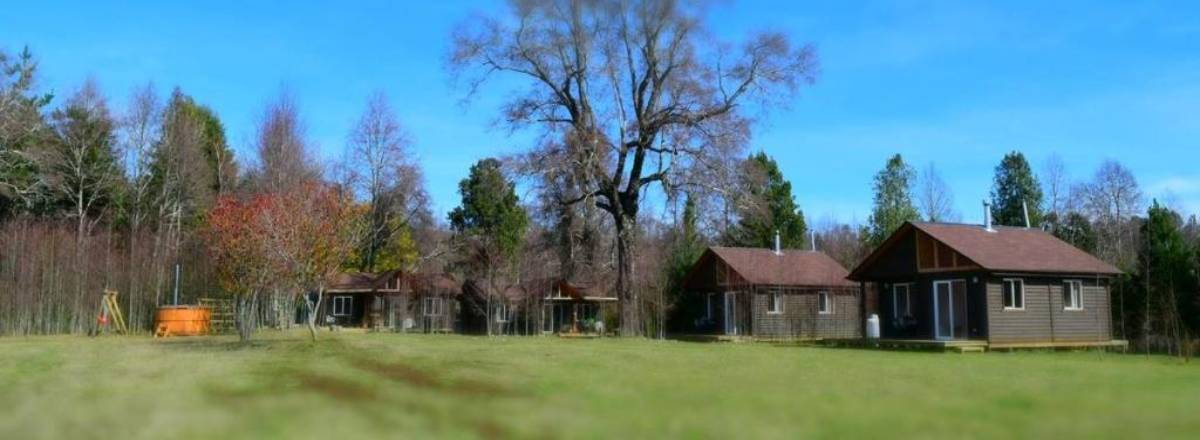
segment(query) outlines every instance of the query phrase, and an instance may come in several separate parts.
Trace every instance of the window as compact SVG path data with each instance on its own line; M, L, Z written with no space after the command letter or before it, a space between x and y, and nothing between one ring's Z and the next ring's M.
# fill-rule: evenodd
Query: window
M1006 310L1023 310L1025 298L1023 280L1019 279L1003 279L1003 308Z
M496 305L495 310L495 321L499 323L504 323L509 321L511 311L508 303L501 301Z
M782 313L783 309L783 297L782 293L778 290L773 290L770 294L767 313L776 314Z
M438 316L442 315L443 301L441 297L430 296L424 298L424 312L425 316Z
M1063 296L1063 306L1064 310L1083 310L1082 295L1082 282L1077 280L1069 280L1064 283Z
M897 284L893 286L893 318L897 319L902 318L907 316L911 316L911 284Z
M337 316L347 316L351 314L353 297L349 296L336 296L332 298L332 315Z
M833 314L833 306L831 297L829 292L818 292L818 314Z

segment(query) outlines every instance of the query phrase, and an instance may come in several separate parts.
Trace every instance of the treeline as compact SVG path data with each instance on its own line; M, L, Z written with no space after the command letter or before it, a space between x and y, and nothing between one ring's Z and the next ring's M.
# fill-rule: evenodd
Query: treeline
M0 230L0 334L86 332L95 328L100 295L105 289L117 289L131 327L148 331L157 305L194 302L201 297L230 297L231 290L211 235L216 206L266 197L279 200L315 185L337 189L369 220L370 232L357 237L352 250L337 266L369 271L414 266L423 263L420 255L434 255L431 237L436 234L420 172L408 150L410 141L380 93L369 98L362 118L348 136L341 161L330 167L319 166L295 101L285 90L264 105L250 150L256 157L236 158L217 114L177 87L164 99L152 83L131 91L125 109L114 109L96 81L90 78L63 99L39 88L37 60L28 49L16 54L0 52ZM278 327L295 323L297 286L293 281L275 277L263 287L262 307L255 308L255 322ZM305 217L304 210L287 215Z

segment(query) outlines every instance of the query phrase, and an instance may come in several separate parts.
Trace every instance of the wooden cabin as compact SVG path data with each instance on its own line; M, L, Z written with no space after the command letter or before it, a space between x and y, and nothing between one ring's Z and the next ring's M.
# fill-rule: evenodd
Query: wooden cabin
M602 287L610 284L605 282L558 279L536 284L539 290L545 290L545 296L541 298L542 312L540 317L542 332L546 334L587 335L596 335L616 330L617 314L617 298L607 289Z
M529 293L524 286L507 284L496 286L493 293L486 283L475 280L468 280L463 287L462 308L463 332L470 334L512 335L521 334L533 334L537 332L537 298Z
M423 332L454 332L460 324L459 314L460 308L458 299L461 293L461 284L448 275L440 274L406 273L398 270L378 273L342 273L325 290L317 321L323 325Z
M711 247L704 252L685 277L683 284L685 300L678 309L683 323L671 331L681 333L766 338L813 339L832 338L856 338L862 335L860 287L847 280L847 270L826 254L817 251L779 250L756 248Z
M1036 228L934 223L905 223L850 273L849 279L871 285L864 302L865 312L879 315L881 339L931 341L980 341L993 348L1008 346L1112 345L1109 282L1120 270Z

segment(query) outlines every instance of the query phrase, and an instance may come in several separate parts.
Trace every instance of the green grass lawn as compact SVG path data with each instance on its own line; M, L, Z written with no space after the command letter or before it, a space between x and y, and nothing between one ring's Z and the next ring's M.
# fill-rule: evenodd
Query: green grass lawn
M1192 437L1200 436L1200 363L1183 364L1164 358L1095 353L1020 353L948 354L773 346L762 344L709 344L631 340L563 340L556 338L434 336L324 333L317 344L308 343L303 333L268 333L247 347L227 338L156 340L143 337L52 337L0 338L0 438L302 438L421 437L653 438L940 437Z

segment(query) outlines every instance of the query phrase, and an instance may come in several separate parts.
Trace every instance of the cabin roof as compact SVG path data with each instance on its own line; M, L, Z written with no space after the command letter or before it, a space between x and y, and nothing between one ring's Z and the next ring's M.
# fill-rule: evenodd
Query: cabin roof
M760 248L726 247L712 246L706 251L692 268L684 282L684 286L693 286L693 278L703 271L703 266L711 265L714 258L724 262L745 284L792 286L854 286L855 284L846 279L848 271L829 256L820 251L784 250L778 253L770 249Z
M903 225L852 272L851 279L862 279L863 275L877 259L895 245L899 238L915 230L919 230L964 256L984 270L998 272L1051 273L1114 275L1122 273L1119 269L1037 228L994 226L992 232L979 225L944 223L908 222Z
M377 273L365 272L346 272L337 274L332 282L327 286L326 291L337 292L362 292L385 291L389 290L388 282L395 279L399 275L399 271L386 271Z
M461 284L450 276L442 273L404 273L397 270L373 273L369 272L347 272L338 274L326 289L327 292L346 293L397 293L402 291L403 284L414 293L436 293L457 292L461 290ZM402 283L389 283L398 279Z

